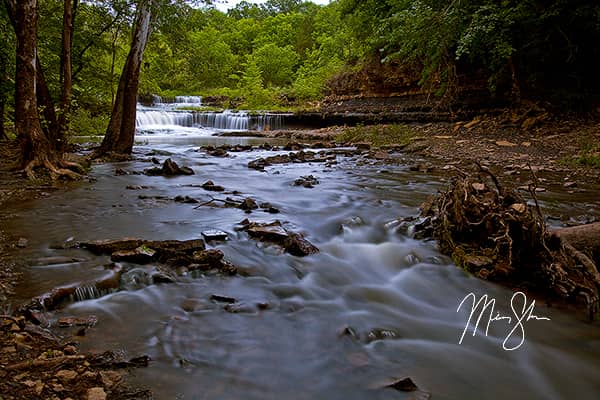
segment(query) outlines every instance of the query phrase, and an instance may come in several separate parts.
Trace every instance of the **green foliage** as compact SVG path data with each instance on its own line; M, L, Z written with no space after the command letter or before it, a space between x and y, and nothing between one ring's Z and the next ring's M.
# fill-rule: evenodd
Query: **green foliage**
M261 71L263 82L268 85L281 86L287 85L292 82L294 75L294 70L298 62L299 58L297 54L290 45L283 47L279 47L273 43L267 43L253 52L252 58Z
M69 128L72 135L77 136L102 136L105 134L110 118L109 114L92 115L90 111L84 108L79 108L72 115Z

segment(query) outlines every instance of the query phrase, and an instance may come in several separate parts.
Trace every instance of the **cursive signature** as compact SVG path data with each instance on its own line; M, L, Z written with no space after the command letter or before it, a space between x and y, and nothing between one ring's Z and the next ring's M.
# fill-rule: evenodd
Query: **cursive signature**
M525 331L524 322L532 320L550 320L550 318L537 316L533 314L535 306L535 299L528 305L526 294L520 291L514 293L509 304L513 314L513 316L503 315L499 312L495 310L496 298L489 298L487 294L483 295L478 299L476 295L472 292L465 296L459 305L456 311L458 313L467 301L471 300L471 307L469 316L466 324L458 343L462 344L465 335L469 329L474 317L476 317L475 325L472 328L474 337L477 333L477 329L482 321L485 323L485 336L487 336L490 326L492 322L505 321L511 328L502 344L504 350L510 351L515 350L521 347L525 340ZM508 341L513 337L519 340L517 344L512 346L508 346Z

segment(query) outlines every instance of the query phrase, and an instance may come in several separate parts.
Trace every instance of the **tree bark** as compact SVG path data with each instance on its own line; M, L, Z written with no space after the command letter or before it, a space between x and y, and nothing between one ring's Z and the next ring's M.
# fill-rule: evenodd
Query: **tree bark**
M113 107L111 118L105 137L96 156L101 156L109 153L124 154L131 154L133 146L135 131L137 97L142 61L145 48L151 32L152 7L155 0L139 0L134 32L130 50L120 79L116 97Z
M63 164L55 151L49 138L43 131L38 113L37 92L37 67L39 63L37 56L37 39L38 5L37 0L5 0L7 4L14 7L15 32L17 39L15 108L15 127L22 153L21 162L24 170L31 179L35 177L34 171L35 167L44 167L49 171L53 178L66 175L73 179L79 176L71 171L58 168Z
M48 139L53 147L58 132L58 126L54 103L44 76L43 70L36 49L35 69L36 78L35 82L36 86L36 91L37 105L41 110L43 121L42 128ZM18 30L16 18L16 14L17 4L16 0L4 0L9 18L18 37ZM36 47L37 49L37 36L36 38Z
M0 99L0 140L8 140L8 137L5 131L4 123L5 107L5 101L4 96L1 96Z

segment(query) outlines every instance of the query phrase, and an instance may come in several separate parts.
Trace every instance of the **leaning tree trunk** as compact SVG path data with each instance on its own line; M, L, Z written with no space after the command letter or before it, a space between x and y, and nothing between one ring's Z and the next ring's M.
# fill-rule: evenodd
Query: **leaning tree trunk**
M151 9L153 0L139 0L135 28L131 46L119 83L116 98L114 103L110 122L104 139L96 155L101 156L109 153L122 154L131 154L134 140L135 130L137 95L141 68L144 51L151 32Z
M31 178L35 177L34 172L35 167L46 167L54 178L63 175L71 177L78 176L71 171L60 169L61 161L54 150L51 142L42 129L38 113L36 96L37 60L37 29L38 15L37 0L8 0L14 6L15 14L15 31L17 39L16 74L15 113L15 129L20 143L22 154L21 162L26 173Z

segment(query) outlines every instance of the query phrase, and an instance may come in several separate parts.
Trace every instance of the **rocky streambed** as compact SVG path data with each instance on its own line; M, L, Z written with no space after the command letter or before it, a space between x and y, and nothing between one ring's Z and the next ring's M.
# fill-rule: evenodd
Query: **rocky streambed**
M535 313L551 320L526 323L523 345L516 351L505 351L502 344L510 330L507 324L494 323L489 331L461 337L470 316L467 309L456 310L469 293L496 298L497 312L510 316L512 291L468 275L437 251L435 242L420 240L400 227L402 218L419 215L418 205L446 185L447 169L394 148L378 149L295 144L279 147L262 139L231 138L199 143L192 138L171 143L163 139L136 146L133 161L95 165L91 175L93 182L12 208L3 228L28 242L14 253L23 274L23 284L15 289L14 304L28 304L33 299L43 299L33 310L40 323L69 338L79 355L98 349L120 349L123 363L147 356L148 366L134 370L128 383L152 390L156 398L344 398L470 398L475 391L481 398L593 398L598 391L598 323L585 323L565 310L536 303ZM598 203L583 196L576 207L553 205L551 186L539 199L560 213L597 215ZM35 394L40 387L36 380L11 372L6 376L18 387ZM46 370L56 384L72 375L70 366ZM51 308L42 301L61 289L70 290ZM37 396L67 398L50 383ZM64 357L74 350L61 347Z

